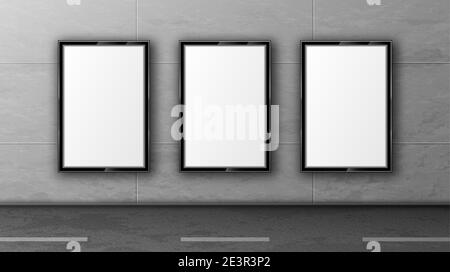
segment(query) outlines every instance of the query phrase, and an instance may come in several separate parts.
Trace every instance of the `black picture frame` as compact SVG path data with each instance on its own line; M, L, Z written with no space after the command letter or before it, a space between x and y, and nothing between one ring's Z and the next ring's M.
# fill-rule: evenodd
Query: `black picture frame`
M200 45L200 46L204 45L229 46L240 46L244 45L251 46L265 46L265 75L266 73L265 82L265 102L267 114L267 124L266 122L267 133L270 133L271 129L270 113L271 99L271 40L258 41L239 41L235 40L205 41L179 40L180 48L180 56L181 60L180 65L179 94L180 100L180 104L184 106L185 102L185 46ZM265 167L185 167L185 144L183 136L180 141L180 172L215 172L219 173L236 172L271 172L271 155L269 150L265 151ZM265 142L270 143L270 139ZM181 130L183 131L184 123Z
M150 74L149 60L150 54L150 41L144 40L134 41L122 40L59 40L58 43L58 127L57 136L58 158L58 172L149 172L150 168L149 146L150 142L149 121L149 115L150 105L149 101L150 95L150 86L149 82ZM64 105L63 101L64 95L64 46L79 46L137 46L144 46L144 89L143 87L144 95L144 138L144 167L106 167L102 166L94 167L70 167L64 166L64 117Z
M302 108L301 111L301 159L301 172L393 172L392 159L392 140L393 136L392 129L392 61L392 41L388 40L383 41L301 41L300 45L301 61L301 90L300 103ZM306 100L307 96L306 83L306 69L307 65L306 46L316 46L314 45L325 46L353 46L358 45L362 46L381 45L386 46L386 75L386 93L387 91L386 98L386 127L387 125L386 134L386 167L310 167L306 166L306 113Z

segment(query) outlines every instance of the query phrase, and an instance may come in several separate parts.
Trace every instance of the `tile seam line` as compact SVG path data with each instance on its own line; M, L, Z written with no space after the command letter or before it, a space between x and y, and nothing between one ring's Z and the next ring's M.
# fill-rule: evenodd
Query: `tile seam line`
M136 205L140 204L139 203L139 179L138 181L139 177L139 173L136 173Z
M401 145L408 145L408 144L413 145L417 145L424 144L422 145L433 144L450 144L450 141L409 141L411 142L403 141L394 141L391 143ZM301 143L299 142L280 142L280 144L290 145L299 144ZM169 142L166 143L169 144Z
M450 144L450 141L428 142L420 142L422 141L414 142L404 142L398 141L400 142L393 142L393 144L402 145L446 145ZM55 145L58 143L56 142L0 142L0 145ZM149 144L156 145L176 145L180 143L176 142L152 142ZM298 145L301 143L299 142L281 142L278 144L287 145Z
M139 0L135 0L136 10L135 9L136 23L135 21L136 25L136 40L139 40L139 26L138 24L139 20L138 16L139 14Z
M312 205L315 205L314 189L314 173L315 172L311 173L311 178L312 184L311 188L312 186L312 202L311 200Z
M55 145L58 143L56 142L0 142L0 145Z
M311 25L312 23L311 27L312 27L311 39L314 40L315 36L314 34L315 30L315 0L311 0L312 8L312 12Z
M275 202L271 201L229 201L225 202L217 201L202 202L190 201L159 201L145 200L139 203L139 206L312 206L310 201L279 201ZM119 207L126 206L136 206L135 201L125 201L121 200L105 202L104 201L94 202L61 201L57 202L42 202L36 201L28 202L8 201L0 201L0 207L25 206L29 206L33 205L38 206L53 206L57 207L84 206L92 207L111 206ZM421 206L450 206L450 201L412 201L408 202L404 201L374 201L372 200L368 202L356 201L351 202L321 201L316 202L316 206L385 206L383 205L392 206Z
M56 62L0 62L0 65L54 65L59 64ZM394 65L410 65L414 64L421 65L419 64L426 65L436 65L443 64L441 65L450 64L450 62L393 62ZM300 62L272 62L272 64L279 65L279 64L294 65L298 65L302 63ZM166 64L177 65L181 63L179 62L150 62L150 64Z

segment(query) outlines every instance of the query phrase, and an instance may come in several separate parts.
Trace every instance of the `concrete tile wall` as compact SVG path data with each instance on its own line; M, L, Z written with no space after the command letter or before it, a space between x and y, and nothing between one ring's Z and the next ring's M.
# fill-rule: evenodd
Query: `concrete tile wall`
M0 0L0 150L0 204L52 203L57 204L86 204L115 203L119 204L204 203L234 204L271 203L325 204L332 203L378 204L383 203L447 203L450 199L450 0L381 0L381 6L369 6L366 0L260 0L256 1L224 0L80 0L80 5L67 5L78 0ZM280 148L273 155L273 171L269 174L182 174L178 172L178 144L170 138L170 127L175 119L170 117L170 108L178 103L178 43L179 39L271 39L273 50L273 104L280 104ZM57 39L137 39L151 39L151 174L64 174L56 172L56 71ZM394 43L394 174L308 174L299 172L299 134L300 122L299 81L300 69L298 43L310 39L392 39Z
M139 38L153 40L152 55L154 62L178 62L178 40L188 39L205 40L219 39L270 40L277 43L272 50L273 62L297 62L299 58L298 44L301 39L310 39L312 35L312 0L283 0L279 1L265 0L248 0L244 1L234 0L187 0L151 1L139 0L138 19L138 28Z
M315 12L314 39L390 39L394 41L394 59L398 62L448 62L450 58L449 29L449 8L450 2L446 0L432 0L428 1L416 0L380 0L382 6L368 6L366 0L349 0L345 1L333 0L315 0Z
M0 5L0 34L2 38L0 45L0 61L18 63L55 63L57 56L57 40L68 39L136 39L136 11L135 0L40 0L33 1L25 0L17 0L13 1L1 0ZM81 5L70 5L67 3L74 3L80 1Z
M135 201L136 190L135 174L131 173L108 174L100 173L85 175L82 173L58 173L56 165L56 145L52 144L11 144L13 145L2 144L0 147L0 171L1 183L0 198L3 203L55 203L79 204L104 203L129 203Z
M310 202L312 198L312 176L308 173L299 173L298 168L300 161L298 145L284 145L272 156L272 173L179 173L179 145L167 144L161 145L155 144L152 150L152 173L138 173L138 185L139 201L147 203L161 202L172 203L178 202L183 203L251 203Z

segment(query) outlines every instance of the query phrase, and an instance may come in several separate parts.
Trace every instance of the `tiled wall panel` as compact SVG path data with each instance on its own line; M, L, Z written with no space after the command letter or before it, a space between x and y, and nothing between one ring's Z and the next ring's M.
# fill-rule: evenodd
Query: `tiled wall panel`
M450 186L449 177L450 149L448 145L410 145L396 144L394 147L393 157L394 161L394 173L381 173L376 175L352 173L318 174L314 174L314 201L317 203L338 203L342 204L375 203L381 204L386 203L400 203L404 204L415 203L443 203L448 202Z
M449 26L450 22L450 1L446 0L380 0L381 6L369 6L366 2L377 2L372 0L348 0L344 1L334 0L315 0L314 39L351 39L389 39L394 41L394 62L450 62Z
M0 199L2 203L9 204L37 204L57 204L61 203L74 204L134 204L136 199L136 175L132 173L107 174L103 173L58 173L56 165L56 145L52 144L13 144L9 145L3 144L0 147Z
M17 63L49 63L57 63L57 40L72 39L136 39L136 9L135 0L16 0L12 1L2 0L0 4L0 35L1 39L0 48L0 63L10 62ZM81 5L76 5L77 1Z
M272 160L272 173L179 173L179 144L155 144L152 151L152 173L138 173L138 191L139 201L147 203L157 202L176 203L210 203L226 204L241 203L245 204L260 203L312 203L312 175L308 173L302 173L298 171L300 157L298 145L282 145L278 151L274 153Z
M223 40L272 40L277 45L272 48L273 62L297 62L299 57L298 43L300 39L312 39L312 0L282 0L278 1L266 0L226 0L222 1L200 0L172 0L166 1L162 0L154 1L139 0L139 21L138 33L140 38L153 40L152 57L153 62L179 62L179 40L212 40L216 39Z
M434 204L450 202L450 78L450 0L381 0L381 5L368 5L366 0L282 0L278 1L198 0L189 1L175 0L34 0L0 1L0 144L0 204L103 204L107 203L126 204L255 204L259 203L292 204L396 204ZM170 129L175 119L170 116L170 111L178 102L179 39L271 39L273 53L272 90L273 104L280 105L280 147L273 155L272 174L231 173L179 173L179 145L170 137ZM57 77L57 39L133 39L151 39L151 172L147 174L120 174L56 173ZM394 173L311 174L299 172L300 77L299 40L319 39L392 39L394 44Z

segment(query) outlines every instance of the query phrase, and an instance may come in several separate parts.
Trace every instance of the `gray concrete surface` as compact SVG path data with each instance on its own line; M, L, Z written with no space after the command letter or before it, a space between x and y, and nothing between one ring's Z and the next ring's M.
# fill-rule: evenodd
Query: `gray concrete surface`
M450 79L450 0L381 0L381 5L368 5L366 0L256 0L245 1L237 0L88 0L0 0L0 116L0 204L93 204L109 203L124 204L145 203L287 203L312 204L316 203L363 204L400 203L413 204L448 203L450 199ZM273 57L273 104L280 104L281 146L274 154L273 173L266 175L233 174L227 175L178 173L178 147L170 137L169 129L174 120L170 116L170 109L177 103L178 69L178 43L179 39L272 39ZM148 174L56 174L56 167L56 61L57 43L58 39L151 39L151 98L152 172ZM392 39L394 43L394 174L380 174L311 175L299 173L299 132L300 122L299 83L300 72L298 43L310 39Z

